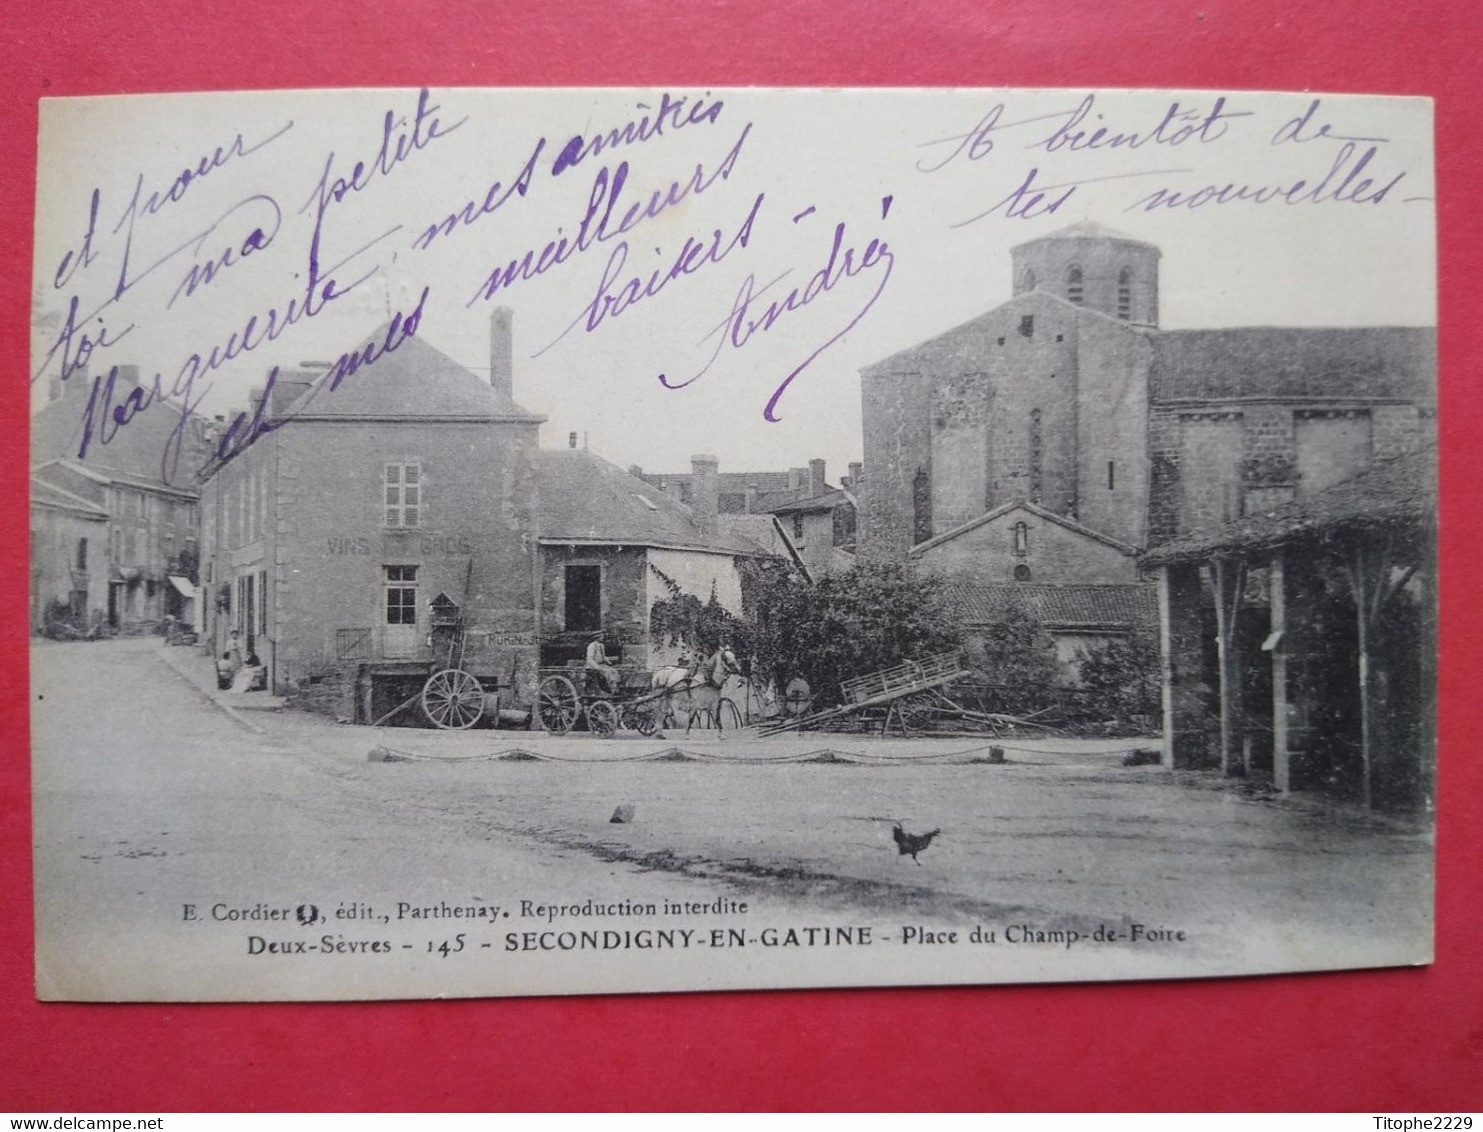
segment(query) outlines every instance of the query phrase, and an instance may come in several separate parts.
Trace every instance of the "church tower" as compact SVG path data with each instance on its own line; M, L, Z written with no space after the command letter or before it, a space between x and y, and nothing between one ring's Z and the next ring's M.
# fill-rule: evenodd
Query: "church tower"
M1131 324L1150 327L1158 326L1158 269L1160 254L1158 247L1126 236L1092 222L1082 222L1012 248L1013 295L1039 290Z

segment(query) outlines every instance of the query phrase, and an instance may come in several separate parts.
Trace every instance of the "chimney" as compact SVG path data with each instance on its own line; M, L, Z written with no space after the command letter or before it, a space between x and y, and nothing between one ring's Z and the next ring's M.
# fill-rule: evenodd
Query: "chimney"
M691 457L692 477L692 514L696 525L704 534L713 535L717 532L717 518L719 499L718 458L710 455L696 455Z
M270 401L266 415L271 420L275 421L283 419L290 405L312 386L317 377L314 373L301 369L284 369L280 368L270 395Z
M820 458L810 460L808 468L808 490L807 497L812 498L823 494L826 489L825 460Z
M755 484L747 484L745 488L745 513L750 514L756 513L758 490Z
M500 307L493 310L491 316L490 339L490 384L495 391L506 399L513 400L513 312L510 308Z
M804 469L799 467L789 468L788 490L793 491L797 491L802 485L803 481Z
M860 462L852 462L848 465L849 469L850 485L852 489L858 489L862 480L863 472L863 464Z
M635 478L642 478L643 475L642 466L634 464L629 466L627 470L629 475Z
M88 365L84 363L71 373L67 379L54 378L57 397L64 400L77 396L85 398L91 394L92 380Z
M578 433L575 431L570 431L568 435L568 444L570 449L577 449Z

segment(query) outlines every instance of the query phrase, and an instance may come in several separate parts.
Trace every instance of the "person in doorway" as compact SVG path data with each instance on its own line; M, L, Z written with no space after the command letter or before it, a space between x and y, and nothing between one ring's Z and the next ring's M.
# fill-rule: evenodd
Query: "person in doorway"
M585 650L584 671L596 674L609 696L617 693L619 681L618 669L612 665L607 658L601 633L596 633Z
M248 654L246 661L233 677L230 690L236 693L260 690L266 687L266 670L254 651Z

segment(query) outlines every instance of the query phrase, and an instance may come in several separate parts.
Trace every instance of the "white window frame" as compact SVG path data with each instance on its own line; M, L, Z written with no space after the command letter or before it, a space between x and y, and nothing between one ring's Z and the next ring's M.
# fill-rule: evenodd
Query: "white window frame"
M420 568L415 564L389 564L383 566L383 587L382 620L386 626L416 626L419 622L418 609L420 597ZM410 611L412 620L391 620L392 607L391 597L394 591L410 595L410 602L400 597L395 608L399 611Z
M383 471L383 525L391 529L414 529L420 527L425 501L425 484L420 460L386 461Z

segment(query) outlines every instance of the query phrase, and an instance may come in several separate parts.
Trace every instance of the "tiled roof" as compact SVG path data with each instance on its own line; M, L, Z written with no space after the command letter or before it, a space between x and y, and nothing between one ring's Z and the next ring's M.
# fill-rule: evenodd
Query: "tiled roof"
M328 388L331 376L328 371L290 405L286 413L299 419L465 417L476 419L508 419L538 422L544 419L519 406L508 396L419 337L402 339L396 347L344 377L334 391ZM350 346L351 352L364 349L368 343L380 347L386 341L387 325Z
M1016 605L1044 626L1062 629L1106 627L1150 628L1157 624L1157 601L1155 589L1151 584L1040 584L1020 583L958 584L945 586L948 603L962 620L969 625L990 624L1002 618L1008 608Z
M1432 328L1394 327L1340 328L1243 327L1218 330L1163 331L1152 337L1155 348L1149 395L1154 402L1283 397L1434 400L1436 381L1436 331Z
M758 556L771 554L752 539L724 528L713 535L704 534L693 521L691 509L591 452L575 449L539 450L536 460L540 506L540 537L542 541L632 545L704 550Z
M1026 242L1033 243L1041 240L1060 239L1100 239L1111 240L1127 243L1143 244L1152 247L1156 246L1092 221L1081 221Z
M1423 450L1378 463L1359 475L1266 512L1250 515L1212 531L1185 536L1154 547L1140 561L1152 565L1201 560L1220 554L1259 551L1286 544L1312 542L1348 532L1390 525L1428 524L1435 521L1437 488L1434 450Z

